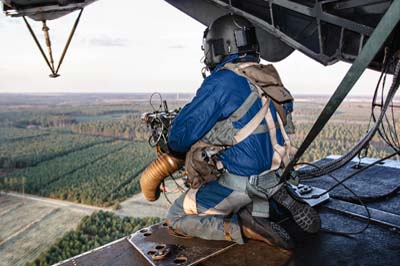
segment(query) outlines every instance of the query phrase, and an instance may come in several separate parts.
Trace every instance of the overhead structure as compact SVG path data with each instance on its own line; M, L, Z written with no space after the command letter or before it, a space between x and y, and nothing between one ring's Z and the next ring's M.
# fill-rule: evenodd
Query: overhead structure
M181 0L164 0L203 24L208 25L219 16L229 13L242 15L256 25L257 33L260 44L262 58L271 62L275 62L283 60L295 50L299 51L324 65L330 65L340 61L353 62L357 57L381 19L393 1L389 0L245 0L193 0L189 1ZM390 46L394 49L400 50L400 34L394 34L400 32L399 24L382 46ZM380 50L369 64L369 68L377 70L381 69L384 50Z
M3 10L6 15L13 17L21 17L25 16L30 18L36 21L40 21L53 20L61 17L70 13L74 11L83 9L88 5L96 1L97 0L0 0L3 4Z
M288 178L298 160L321 131L340 104L353 87L366 68L395 74L395 81L393 92L396 92L398 86L396 82L398 74L396 69L400 56L400 0L249 0L245 1L233 0L194 0L189 2L181 0L165 0L171 4L202 23L208 25L216 18L227 13L234 13L245 17L255 24L260 45L261 57L269 61L276 62L284 59L296 50L325 65L333 64L339 61L351 62L352 66L321 113L290 164L283 173L283 179ZM342 166L354 157L365 145L361 142L356 147L336 161L328 164L330 171ZM367 142L371 139L379 126L379 119L375 127L365 139Z
M27 27L42 55L51 72L50 77L55 78L59 76L59 71L80 20L83 8L97 0L0 0L3 4L3 10L6 15L13 17L22 17ZM80 10L69 36L56 68L54 61L51 41L50 37L49 28L45 21L57 19L61 17L77 10ZM28 21L26 17L30 18L33 20L42 22L42 28L48 53L46 54Z

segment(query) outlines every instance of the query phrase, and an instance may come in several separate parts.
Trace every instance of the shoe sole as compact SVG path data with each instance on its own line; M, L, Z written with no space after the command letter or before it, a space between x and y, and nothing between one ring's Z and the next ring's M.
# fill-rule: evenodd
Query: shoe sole
M319 214L310 206L308 204L299 202L292 198L286 190L287 189L283 187L275 193L272 198L289 211L297 225L304 231L308 233L316 233L320 230L321 222Z
M252 217L250 212L246 209L247 215L253 218L253 223L245 223L245 225L253 230L268 241L263 241L269 244L278 246L287 250L292 249L294 245L290 236L285 229L278 224L266 219L254 217Z
M286 249L293 249L293 243L291 238L287 231L279 225L273 222L269 221L270 225L271 228L274 233L278 235L281 240L278 245Z

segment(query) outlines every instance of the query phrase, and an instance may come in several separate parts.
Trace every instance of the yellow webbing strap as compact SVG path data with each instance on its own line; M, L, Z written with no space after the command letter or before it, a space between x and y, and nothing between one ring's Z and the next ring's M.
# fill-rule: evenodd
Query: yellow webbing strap
M226 216L224 219L224 228L225 240L229 241L233 241L230 233L230 224L231 216Z
M265 97L262 98L263 103L262 107L256 115L241 129L235 134L234 139L234 144L240 143L242 141L252 134L261 123L267 113L269 109L269 107L270 99Z

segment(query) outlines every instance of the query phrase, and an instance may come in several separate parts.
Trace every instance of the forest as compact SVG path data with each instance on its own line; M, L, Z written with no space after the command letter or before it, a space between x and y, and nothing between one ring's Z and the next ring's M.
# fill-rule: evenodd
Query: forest
M38 195L81 203L107 207L123 200L129 196L139 192L140 190L138 182L135 179L147 164L154 158L154 154L146 143L140 142L132 142L116 140L112 142L102 143L86 149L78 151L43 162L35 166L22 169L9 174L3 180L3 189L17 191L21 191L23 184L25 192Z
M35 136L15 138L10 140L8 139L3 139L0 143L0 168L7 169L24 168L37 165L39 163L74 152L88 148L97 144L111 141L110 139L94 137L95 136L84 136L56 131L51 133L47 132Z
M75 230L68 232L59 240L33 261L25 265L30 266L45 266L54 264L111 242L126 236L135 232L141 228L160 222L160 218L131 218L127 217L121 218L109 212L99 211L83 218L81 222Z
M141 113L159 110L161 102L149 104L150 94L106 94L102 95L90 94L29 95L11 95L0 95L0 190L34 194L40 196L103 207L119 208L124 200L140 192L139 177L144 168L155 158L155 151L148 145L149 129L141 120ZM68 232L45 252L27 265L50 265L130 234L142 227L158 222L159 218L121 218L107 212L98 212L83 219L76 230ZM318 160L332 154L340 155L345 152L364 136L371 124L371 104L364 98L354 97L343 103L327 125L300 160L308 162ZM328 98L320 96L303 96L296 98L293 115L296 132L291 136L293 144L298 147L306 136ZM390 148L376 135L364 156L375 157L382 157L391 152ZM171 109L183 106L193 95L183 95L171 94L165 96ZM394 109L393 113L397 122L398 110ZM400 128L396 127L395 131L400 132Z
M0 189L29 193L52 198L105 207L113 206L117 207L120 202L140 191L138 175L155 157L155 151L148 145L149 129L141 120L139 114L160 109L161 100L149 103L150 94L104 95L66 95L55 96L36 96L29 100L13 95L8 95L9 101L1 98L0 115ZM308 162L317 160L331 154L340 155L354 145L366 132L370 125L371 105L365 98L355 98L344 102L325 128L300 160ZM307 96L298 98L295 102L293 117L297 132L292 137L294 145L298 147L307 134L326 101L326 97ZM392 150L380 139L375 136L365 155L371 157L383 157ZM171 109L182 106L190 99L191 95L180 96L166 94L166 98ZM72 123L61 123L65 120Z

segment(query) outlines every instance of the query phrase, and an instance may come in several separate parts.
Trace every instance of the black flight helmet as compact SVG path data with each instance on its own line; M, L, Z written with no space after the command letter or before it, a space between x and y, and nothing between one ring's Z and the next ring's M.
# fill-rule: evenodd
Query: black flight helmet
M241 16L230 14L218 18L204 31L202 48L204 52L204 62L208 69L213 70L215 66L227 59L230 55L237 54L253 54L258 57L259 55L259 46L256 35L255 29L251 22Z

